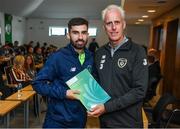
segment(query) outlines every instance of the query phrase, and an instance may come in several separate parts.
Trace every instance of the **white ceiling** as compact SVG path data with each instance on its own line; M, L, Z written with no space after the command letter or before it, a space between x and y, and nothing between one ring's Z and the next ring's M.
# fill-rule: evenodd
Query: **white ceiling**
M116 4L120 5L121 4L121 0L0 0L0 11L8 13L13 14L20 16L30 17L31 18L61 18L66 19L64 18L80 17L84 17L88 19L100 19L101 17L101 10L105 8L107 5L112 4Z
M142 17L141 16L147 13L150 17L146 19L143 23L144 24L150 24L151 19L156 17L170 10L176 6L180 4L180 0L0 0L0 12L3 12L11 14L18 16L20 16L32 18L61 18L63 19L75 17L84 17L90 20L97 19L101 19L101 12L106 6L110 4L114 4L121 5L121 2L123 2L124 8L126 12L127 23L130 24L134 24L137 19ZM145 11L148 9L156 9L158 13L149 14ZM158 1L166 1L166 3L158 3Z

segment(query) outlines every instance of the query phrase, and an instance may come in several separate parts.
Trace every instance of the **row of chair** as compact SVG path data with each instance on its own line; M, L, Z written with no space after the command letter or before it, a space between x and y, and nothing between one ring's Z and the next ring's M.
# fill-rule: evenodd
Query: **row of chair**
M179 100L178 100L172 95L168 93L166 94L165 94L159 99L154 108L148 107L144 107L144 109L149 119L150 117L151 119L149 123L149 127L152 128L160 128L177 127L175 126L180 127L180 109L176 109L178 108L172 109L168 109L168 108L171 104L172 108L174 108L175 107L172 106L179 104L180 102Z

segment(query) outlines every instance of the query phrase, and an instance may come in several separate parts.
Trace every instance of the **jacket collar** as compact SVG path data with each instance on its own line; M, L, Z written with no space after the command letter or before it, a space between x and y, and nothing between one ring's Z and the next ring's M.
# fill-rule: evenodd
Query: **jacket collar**
M72 43L69 43L66 47L70 50L72 55L78 57L79 55L80 54L75 51L73 46ZM85 54L85 58L92 56L92 54L85 46L84 50Z
M129 40L123 44L123 45L118 48L118 50L129 50L131 48L132 44L132 43L131 39L127 39ZM109 44L111 42L108 42L105 46L106 49L110 50L111 48Z

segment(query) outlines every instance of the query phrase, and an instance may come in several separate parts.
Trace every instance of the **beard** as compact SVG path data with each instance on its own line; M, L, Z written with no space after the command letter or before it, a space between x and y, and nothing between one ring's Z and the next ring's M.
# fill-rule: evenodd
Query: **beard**
M86 41L82 40L78 39L80 40L76 40L75 42L71 40L70 41L72 44L74 48L79 50L84 49L87 43L87 39ZM80 42L82 43L79 43Z

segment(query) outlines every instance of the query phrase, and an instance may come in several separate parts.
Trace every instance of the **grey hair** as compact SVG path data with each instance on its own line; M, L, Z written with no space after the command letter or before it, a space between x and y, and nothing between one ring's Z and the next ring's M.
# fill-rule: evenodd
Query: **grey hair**
M102 12L102 20L104 21L106 13L107 13L107 11L114 9L118 10L124 20L125 18L125 11L122 9L123 8L117 5L112 5L114 4L107 6Z

